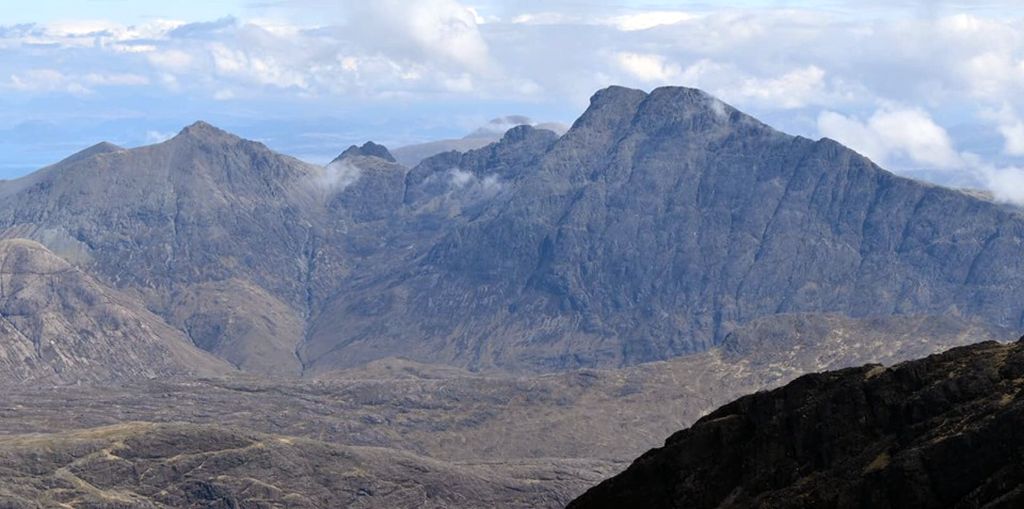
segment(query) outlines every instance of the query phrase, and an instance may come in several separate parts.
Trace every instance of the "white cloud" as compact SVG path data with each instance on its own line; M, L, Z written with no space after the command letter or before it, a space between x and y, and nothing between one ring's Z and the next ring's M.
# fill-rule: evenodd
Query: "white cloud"
M744 79L734 94L739 97L753 99L761 104L772 105L784 109L800 108L810 104L828 102L823 98L826 94L825 71L814 65L792 70L780 76L763 79L751 78Z
M150 130L145 133L145 142L148 144L154 144L163 142L173 137L176 134L172 132L163 132L154 130Z
M80 78L85 84L96 86L140 86L149 84L150 80L145 76L128 73L89 73Z
M616 61L622 69L634 77L642 81L663 83L672 81L682 76L683 72L679 65L667 63L664 57L659 55L621 52L615 55Z
M7 84L7 88L32 93L41 93L61 91L76 95L84 95L91 92L80 83L70 81L63 73L53 69L32 69L20 73L11 75Z
M1001 108L997 110L987 110L982 112L982 117L995 122L998 130L1003 137L1004 141L1003 153L1014 156L1024 156L1024 122L1018 116L1014 108L1008 104L1003 104Z
M1012 203L1024 206L1024 169L1015 167L1010 167L1006 168L991 168L982 171L988 188L993 194L996 200Z
M236 95L233 90L229 89L220 89L215 92L213 96L214 99L220 101L225 101L235 99Z
M216 71L224 76L239 77L261 84L282 88L294 87L300 89L306 89L310 87L305 75L300 71L291 68L272 55L260 55L252 54L240 49L232 49L221 43L213 43L209 47Z
M323 173L313 178L312 182L316 189L320 191L328 194L341 191L354 184L358 181L362 173L361 169L346 160L333 162L325 167Z
M1010 54L998 52L987 52L970 57L963 65L964 74L973 95L981 99L997 101L1002 99L1009 93L1019 91L1024 85L1024 61L1013 58Z
M896 109L891 107L878 110L865 122L833 112L825 112L820 115L818 121L821 134L834 139L864 154L880 164L888 164L894 156L908 157L914 164L930 170L955 171L958 175L967 177L988 189L997 201L1011 203L1024 206L1024 169L1014 166L998 166L987 162L975 153L957 151L947 132L924 111L912 108Z
M963 168L964 164L947 132L933 120L927 112L916 108L885 108L877 111L865 121L830 111L822 112L818 118L818 129L821 135L832 138L861 152L882 165L891 164L893 156L904 156L916 163L935 169L954 169Z
M192 55L184 51L177 49L170 49L164 51L154 52L147 55L148 60L157 68L174 72L182 72L188 69L192 64L194 59Z
M697 14L681 11L646 11L609 17L602 21L623 31L633 31L644 30L660 26L677 24L686 21L694 20L700 18Z
M478 198L488 198L492 197L503 190L506 185L497 175L486 175L481 178L471 172L463 170L459 168L451 168L448 173L449 179L449 188L453 191L458 191L463 194L472 196Z
M829 86L825 79L827 73L819 67L812 65L791 70L778 76L758 77L749 75L730 65L725 65L706 59L701 59L685 68L670 62L662 55L619 52L614 57L618 66L630 76L644 83L655 85L681 85L700 88L739 105L755 105L769 109L795 109L814 104L829 104L843 99L844 93Z
M11 75L7 83L6 88L29 93L44 93L63 92L78 96L88 95L94 93L93 87L114 87L147 85L150 81L147 77L135 74L123 73L98 73L94 72L79 76L69 75L54 69L31 69Z
M1000 126L999 129L1005 140L1004 152L1010 155L1019 156L1024 156L1024 121L1018 119L1012 123Z
M391 39L382 41L389 45L404 41L423 52L426 56L446 60L480 72L490 67L489 48L479 29L479 14L474 10L454 0L425 0L414 2L395 0L379 0L372 2L360 2L356 8L354 18L359 19L360 28L372 33L373 37Z

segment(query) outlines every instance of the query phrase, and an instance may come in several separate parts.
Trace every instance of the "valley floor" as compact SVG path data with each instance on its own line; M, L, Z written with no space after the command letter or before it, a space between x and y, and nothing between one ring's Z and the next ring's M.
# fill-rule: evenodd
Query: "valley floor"
M257 507L332 507L339 501L326 494L338 493L352 506L443 507L494 505L505 507L560 507L597 482L624 469L632 459L715 408L743 394L779 385L803 373L879 361L889 364L957 345L1001 337L1002 330L958 324L939 324L932 318L890 318L869 322L830 317L826 334L792 334L823 317L789 316L754 325L722 347L700 354L615 370L587 370L536 376L485 375L391 359L312 380L249 377L154 379L135 383L63 386L9 385L0 400L0 502L12 507L220 507L214 503L250 503ZM785 348L772 344L772 330L785 330ZM295 472L319 472L301 483Z

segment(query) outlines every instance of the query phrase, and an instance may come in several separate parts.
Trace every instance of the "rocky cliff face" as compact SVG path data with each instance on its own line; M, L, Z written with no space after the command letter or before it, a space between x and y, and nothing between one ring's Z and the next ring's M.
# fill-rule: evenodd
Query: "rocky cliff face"
M128 150L101 144L26 178L0 185L0 236L33 238L103 282L135 296L201 347L245 370L276 375L316 374L392 356L477 369L540 371L627 365L706 350L756 318L783 313L837 313L855 317L942 314L1008 327L1024 326L1024 262L1018 248L1024 237L1024 216L975 196L895 177L835 142L787 136L695 89L668 87L650 93L614 87L597 92L587 110L564 136L526 126L511 129L498 143L465 153L450 152L427 159L411 170L395 162L386 148L371 143L348 149L327 168L310 166L199 122L163 144Z
M2 240L0 244L0 382L35 383L82 383L176 375L224 375L234 370L230 366L196 347L182 334L145 309L129 296L104 286L35 242L24 240Z
M1024 382L1024 338L1015 344L982 343L889 368L875 365L801 377L783 388L740 398L669 438L664 447L647 452L621 474L597 486L570 504L569 508L630 507L671 508L808 507L1017 507L1024 503L1021 426L1024 422L1024 402L1019 395Z
M617 366L704 350L754 318L786 312L833 312L856 316L903 314L952 314L1015 327L1024 325L1024 309L1017 297L1024 288L1024 262L1017 247L1024 236L1023 216L967 194L896 177L830 139L816 141L785 135L699 91L666 87L649 93L614 87L596 93L588 110L561 139L524 127L509 132L501 143L465 154L441 154L411 169L405 183L407 222L421 231L439 231L436 241L407 244L412 253L399 267L338 295L325 305L324 320L315 323L304 351L314 370L359 363L397 350L416 359L475 367L554 370L577 366Z

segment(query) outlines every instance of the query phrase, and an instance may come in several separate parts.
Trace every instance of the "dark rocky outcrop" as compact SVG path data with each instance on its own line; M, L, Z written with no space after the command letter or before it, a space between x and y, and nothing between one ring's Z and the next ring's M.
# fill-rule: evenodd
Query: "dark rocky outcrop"
M1024 422L1024 341L1013 344L981 343L888 368L876 365L804 376L779 389L743 397L719 409L667 440L664 447L645 453L623 473L605 481L569 505L573 509L613 507L686 508L774 507L779 508L1018 507L1024 504L1024 434L1020 433Z

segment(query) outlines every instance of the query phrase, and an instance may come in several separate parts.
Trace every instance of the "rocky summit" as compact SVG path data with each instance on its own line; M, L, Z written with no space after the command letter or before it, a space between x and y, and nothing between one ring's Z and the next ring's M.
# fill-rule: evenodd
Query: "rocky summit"
M963 507L1009 508L1024 505L1024 438L1019 431L1024 423L1024 340L1013 344L981 343L888 368L874 365L803 376L782 388L744 397L707 415L691 427L670 437L661 448L645 453L624 472L596 486L568 506L572 509L633 507L664 508L729 508L762 507L795 508L911 507L926 508Z

